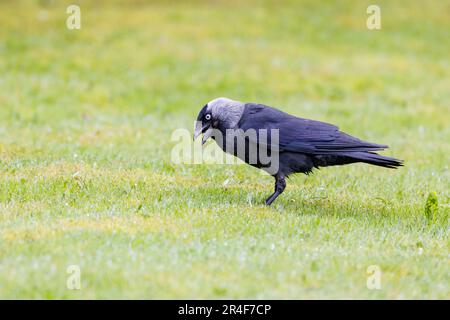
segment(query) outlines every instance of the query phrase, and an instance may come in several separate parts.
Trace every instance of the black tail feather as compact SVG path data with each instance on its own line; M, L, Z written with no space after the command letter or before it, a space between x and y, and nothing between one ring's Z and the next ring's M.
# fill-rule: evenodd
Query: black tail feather
M350 153L345 155L359 162L362 162L378 166L395 169L398 167L403 166L403 160L401 160L394 158L380 155L376 153L372 152L353 152L355 153Z

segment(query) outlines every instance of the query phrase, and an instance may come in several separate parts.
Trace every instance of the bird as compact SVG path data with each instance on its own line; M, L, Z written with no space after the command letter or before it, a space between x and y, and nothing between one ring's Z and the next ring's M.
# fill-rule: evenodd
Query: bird
M212 138L222 150L237 157L254 167L264 170L275 178L274 192L266 199L265 204L269 206L286 189L286 178L293 174L298 173L310 174L313 170L328 166L343 165L360 162L368 164L392 169L403 166L403 160L381 155L375 152L388 148L388 146L364 141L343 132L335 125L319 121L301 118L263 104L250 102L246 103L222 97L212 100L202 107L195 122L194 133L194 141L202 134L202 145ZM262 157L265 153L269 157Z

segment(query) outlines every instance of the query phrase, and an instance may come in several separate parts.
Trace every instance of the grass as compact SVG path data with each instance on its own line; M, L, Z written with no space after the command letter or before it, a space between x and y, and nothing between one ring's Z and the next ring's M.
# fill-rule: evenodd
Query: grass
M368 31L365 24L368 1L321 3L315 1L265 2L209 2L175 3L164 2L124 4L118 1L81 1L82 30L72 31L65 29L66 7L74 1L0 1L0 292L0 298L293 298L364 298L398 299L449 298L449 184L450 124L449 1L378 1L382 14L382 31ZM174 143L170 138L174 129L191 127L199 109L208 101L219 96L270 104L296 115L336 123L345 131L370 141L391 145L385 154L404 159L406 166L394 171L360 164L323 169L308 177L300 175L290 178L285 193L270 208L261 205L273 189L273 179L248 166L206 165L176 165L169 159ZM368 266L378 265L382 273L381 290L369 290L366 285ZM71 265L81 267L81 290L67 290L67 268Z

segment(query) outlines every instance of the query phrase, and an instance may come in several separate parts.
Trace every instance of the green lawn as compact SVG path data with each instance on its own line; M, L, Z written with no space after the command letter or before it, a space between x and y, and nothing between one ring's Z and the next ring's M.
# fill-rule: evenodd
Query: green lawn
M366 7L375 1L293 1L288 2L194 1L188 4L165 1L146 4L141 0L127 6L118 1L80 1L82 30L66 29L66 7L74 1L0 1L0 298L339 298L415 298L450 298L449 238L450 156L450 1L376 1L381 6L382 30L370 32L366 27ZM179 165L171 162L172 132L179 127L191 130L198 111L207 101L220 96L272 105L296 115L338 124L342 130L366 140L391 146L384 154L404 159L406 166L395 171L361 164L323 169L309 176L299 175L290 178L285 193L270 207L263 206L264 200L273 190L273 179L246 165ZM369 290L366 285L368 266L375 265L381 269L381 290ZM79 265L81 272L81 290L69 290L66 285L69 265ZM425 210L428 194L436 192L439 205L427 215Z

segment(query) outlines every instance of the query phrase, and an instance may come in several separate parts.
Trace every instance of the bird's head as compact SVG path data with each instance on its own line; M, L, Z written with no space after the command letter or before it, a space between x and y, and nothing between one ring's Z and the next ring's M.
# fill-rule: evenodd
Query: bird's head
M237 127L238 123L242 116L245 104L241 102L232 100L227 98L217 98L207 103L200 111L196 120L194 130L194 141L201 134L203 134L202 143L203 144L211 137L213 136L214 130L220 130L233 129Z

